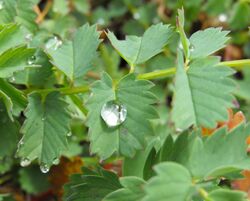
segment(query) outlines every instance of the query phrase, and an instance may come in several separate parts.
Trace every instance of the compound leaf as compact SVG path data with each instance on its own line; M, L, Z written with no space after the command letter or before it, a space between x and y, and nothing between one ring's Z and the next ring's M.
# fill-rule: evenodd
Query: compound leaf
M125 40L118 40L115 35L111 32L108 32L107 35L109 39L114 47L123 58L127 61L130 66L134 66L137 64L143 63L152 57L158 54L163 51L163 47L167 44L172 34L172 28L168 25L164 25L160 23L156 25L153 25L149 28L145 32L142 37L132 36L127 36Z
M40 94L36 93L31 94L28 99L29 103L27 108L25 112L26 119L21 129L21 131L24 135L22 140L23 144L19 149L18 154L19 157L26 158L32 161L37 158L38 158L39 163L44 164L51 166L53 161L60 156L61 152L67 148L67 135L69 132L69 126L70 116L66 109L67 105L57 92L54 92L47 95L45 99Z
M190 125L203 126L209 128L215 128L218 121L224 121L228 119L228 115L227 108L231 107L234 99L232 93L234 89L234 82L228 77L234 73L232 69L222 66L218 66L219 60L218 58L214 57L203 58L195 60L191 63L189 69L185 70L182 53L178 52L178 58L177 71L175 83L175 94L172 114L172 118L177 128L182 129L187 129Z
M91 90L93 94L89 100L87 105L89 112L87 124L89 127L89 132L91 144L91 153L98 153L102 159L106 159L115 152L119 153L125 156L132 157L137 149L142 149L146 142L145 138L153 133L151 125L149 123L148 119L152 119L157 117L157 114L151 104L155 103L156 99L154 95L149 90L154 85L150 82L145 80L136 80L135 75L134 74L130 74L121 79L117 85L115 91L114 89L112 81L108 74L103 74L102 79L94 83ZM101 110L104 104L112 100L117 101L126 107L127 111L127 116L124 122L120 126L114 127L108 127L101 117Z
M93 64L93 60L97 57L97 49L99 45L101 40L99 38L100 33L97 30L96 25L90 26L87 24L78 29L72 41L68 41L56 50L49 50L48 52L52 57L52 61L56 67L57 67L67 76L72 80L80 77L84 75L91 69Z

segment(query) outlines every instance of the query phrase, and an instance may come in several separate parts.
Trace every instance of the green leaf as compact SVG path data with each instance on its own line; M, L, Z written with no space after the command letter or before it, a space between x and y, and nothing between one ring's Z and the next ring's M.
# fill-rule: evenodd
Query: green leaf
M236 3L233 8L233 13L229 21L230 25L231 28L235 30L243 29L250 25L250 7L248 2L246 1L240 1Z
M23 144L20 148L18 152L18 156L22 158L26 158L32 161L37 158L40 164L44 164L51 167L53 161L60 156L61 152L67 148L67 135L69 132L69 126L70 116L66 109L67 105L61 97L59 93L54 92L47 95L46 98L43 97L37 93L34 93L29 96L29 103L27 108L25 112L26 119L21 129L21 131L24 135L22 140Z
M30 194L36 194L44 192L48 189L50 185L48 180L47 175L43 174L36 166L31 166L29 167L28 167L20 169L19 174L19 182L23 190Z
M220 190L215 190L209 193L208 195L208 199L212 201L247 201L247 194L245 192L239 191L234 191L226 189L218 189Z
M36 17L36 15L33 9L33 8L35 4L36 3L31 0L3 0L3 9L0 10L0 23L5 24L11 23L13 22L17 22L17 23L22 25L23 26L28 30L32 32L35 32L37 29L37 25L35 21Z
M144 178L144 169L149 155L155 144L154 142L153 142L146 147L146 149L137 151L135 155L131 158L127 158L127 156L123 161L123 176L136 176L142 178Z
M112 80L108 75L104 73L101 80L94 83L91 89L93 96L89 99L87 107L89 111L87 124L89 128L89 132L91 144L91 153L97 153L104 160L116 152L128 157L131 157L135 154L136 150L142 149L146 142L145 138L153 133L152 127L149 123L148 119L153 119L157 117L157 113L151 105L156 102L156 98L149 90L154 85L150 82L145 80L136 80L135 75L134 74L130 74L121 79L114 89ZM116 127L108 127L101 117L101 110L104 104L113 100L118 102L126 107L127 111L127 116L124 122L120 125Z
M41 67L37 68L27 68L22 71L15 72L13 76L10 80L12 83L25 85L28 87L32 86L39 87L47 87L52 85L54 80L54 75L52 69L52 65L49 61L48 57L43 51L39 50L35 53L36 60L35 65L39 65Z
M190 171L193 177L201 179L211 178L212 177L225 176L229 173L245 169L250 169L250 159L247 153L247 145L246 140L249 135L250 131L250 126L245 126L245 124L242 124L228 133L225 127L218 130L212 135L208 137L201 137L196 134L189 135L186 133L181 134L176 141L172 150L172 154L169 160L172 160L182 164L187 167ZM201 135L200 131L198 134Z
M146 183L145 181L139 178L130 176L131 177L124 177L120 178L120 182L123 187L123 188L117 190L107 195L103 200L104 201L141 201L145 194L142 188Z
M15 21L20 24L21 24L30 31L33 32L34 32L38 29L37 25L35 21L37 16L35 12L34 11L34 7L35 5L33 1L31 0L17 0L16 11L17 12L17 16L15 17Z
M12 118L12 114L15 116L19 116L20 112L25 108L27 104L27 100L26 99L21 91L17 89L6 81L2 79L0 79L0 97L4 98L3 99L3 101L7 109L7 111L11 119L14 119Z
M1 43L0 50L0 54L1 54L7 50L16 46L23 44L25 41L24 42L25 37L24 34L19 25L13 24L6 24L8 25L0 26L0 45Z
M84 174L76 174L71 176L70 181L69 183L64 186L65 193L64 196L64 200L67 201L102 201L105 196L110 193L122 187L119 182L117 175L114 173L103 169L99 169L98 172L94 172L90 170L83 168L83 170Z
M235 79L235 81L237 85L236 90L235 88L234 94L239 97L247 100L250 100L250 87L249 89L250 81L250 69L246 68L244 68L243 70L242 68L243 78L244 79Z
M203 58L195 60L191 63L189 69L185 70L183 57L180 51L178 53L177 70L175 84L175 94L172 114L172 118L175 123L176 128L181 129L186 129L192 125L201 126L212 128L216 127L218 121L224 121L228 119L228 115L227 108L231 107L234 98L231 93L234 91L234 83L227 77L235 73L232 69L222 66L218 66L219 60L218 58L214 57Z
M10 118L8 118L7 112L2 103L0 101L0 139L1 137L0 144L0 159L4 159L2 158L7 157L13 156L14 153L16 149L17 143L19 136L19 129L20 127L17 121L12 122Z
M192 59L201 57L205 57L210 55L226 46L225 45L225 43L228 41L229 37L227 37L229 31L222 31L222 28L207 28L207 29L200 31L195 32L190 38L190 42L192 49L190 49Z
M145 31L145 32L142 37L132 36L127 36L125 40L118 40L115 35L111 32L108 32L107 35L109 39L114 47L123 58L127 61L130 66L134 66L137 64L143 63L163 51L164 46L167 44L172 34L172 28L168 25L164 25L160 23L156 25L153 25Z
M14 18L16 14L16 10L15 8L16 4L16 0L3 0L3 9L0 10L0 22L1 24L5 24L10 23L14 21Z
M90 26L87 24L78 29L72 41L68 41L56 50L48 50L48 53L52 56L52 60L53 64L61 70L67 76L72 80L80 77L86 74L93 66L93 61L97 56L97 49L99 45L101 40L99 38L100 33L97 30L96 25Z
M35 49L28 48L24 46L22 46L18 47L9 49L2 54L0 56L0 78L7 78L13 75L14 72L23 70L24 69L28 67L39 67L38 65L30 64L28 63L29 59L31 59L35 52Z
M165 162L159 164L154 168L157 174L158 175L149 180L147 185L145 185L146 197L142 200L145 201L154 201L158 200L171 201L179 201L190 200L192 194L194 190L194 185L193 187L192 179L190 174L186 168L176 163L169 162Z

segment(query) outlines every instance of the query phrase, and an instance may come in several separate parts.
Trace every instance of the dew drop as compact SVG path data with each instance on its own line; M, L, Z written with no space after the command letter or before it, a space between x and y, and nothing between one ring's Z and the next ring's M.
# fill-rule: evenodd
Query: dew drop
M141 15L140 17L140 14L137 12L133 14L133 18L137 20L140 19Z
M44 121L45 121L46 118L44 117L43 116L41 120Z
M193 52L195 48L194 45L190 44L189 48L191 52Z
M180 40L178 44L179 49L183 50L183 46Z
M60 163L60 159L59 158L55 158L52 163L54 164L52 165L58 165Z
M104 25L105 24L105 20L103 18L99 18L97 21L97 24Z
M4 1L2 0L0 0L0 10L4 9Z
M26 167L30 165L31 164L31 160L27 158L22 158L20 164L22 167Z
M32 55L34 56L32 56L27 60L27 64L30 65L34 64L36 61L36 56Z
M48 173L50 169L48 165L46 164L41 164L40 167L41 172L44 173Z
M176 128L176 132L181 133L183 130L180 128Z
M21 139L18 143L18 149L22 146L24 145L23 139Z
M15 82L16 81L14 76L13 76L8 79L10 83L11 82Z
M53 37L49 39L48 40L45 45L45 49L48 50L56 50L62 45L62 41L56 36Z
M67 134L68 137L72 136L72 133L70 132L68 133Z
M121 104L119 104L113 101L108 101L110 102L105 103L102 108L101 111L101 116L103 120L104 120L108 127L114 127L119 125L125 121L127 114L127 110L125 106Z
M28 42L32 41L33 37L34 36L30 33L29 33L25 35L25 40Z
M226 14L223 13L218 16L218 20L221 22L226 22L228 18Z
M153 23L156 24L160 22L160 19L158 17L154 17L153 19Z

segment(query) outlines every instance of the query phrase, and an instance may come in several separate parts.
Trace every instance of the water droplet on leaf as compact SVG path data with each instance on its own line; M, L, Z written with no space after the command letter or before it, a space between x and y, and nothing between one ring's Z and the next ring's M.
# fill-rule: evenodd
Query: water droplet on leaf
M41 120L44 121L45 121L46 118L44 117L43 116Z
M30 65L34 64L36 61L36 56L32 55L34 56L32 56L28 59L27 64Z
M176 128L176 132L180 132L179 133L183 131L181 128Z
M46 42L45 47L45 49L50 50L56 50L62 45L62 41L56 36L55 36L51 38Z
M22 167L26 167L30 165L31 164L31 160L27 158L22 158L20 164Z
M183 50L183 46L180 40L178 44L179 49Z
M114 127L119 125L125 121L127 114L127 110L125 106L121 104L119 104L113 101L108 101L110 102L105 103L102 108L101 111L101 116L103 120L104 120L108 127Z
M55 165L58 165L60 163L60 159L59 158L55 158L52 163Z
M48 173L50 169L48 165L46 164L41 164L40 167L41 172L44 173Z
M9 78L9 82L15 82L15 77L13 76Z
M194 45L190 44L189 48L191 52L193 52L195 48Z
M140 17L140 14L137 12L133 14L133 18L137 20L140 19L141 15Z
M25 40L28 42L32 41L33 37L34 36L30 33L29 33L25 35Z
M228 18L226 14L223 13L219 15L218 18L220 22L226 22Z
M68 137L72 136L72 133L70 132L68 133L67 134Z
M99 18L97 21L97 24L104 25L105 24L105 20L103 18Z

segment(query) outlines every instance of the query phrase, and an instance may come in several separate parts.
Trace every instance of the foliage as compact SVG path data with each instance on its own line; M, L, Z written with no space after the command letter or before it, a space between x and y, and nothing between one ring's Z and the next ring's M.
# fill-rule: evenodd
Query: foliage
M249 15L250 5L248 0L237 1L227 0L154 1L112 0L105 1L57 0L0 0L0 187L0 200L21 200L112 201L248 201L250 187L249 182L250 161L249 157L250 127L247 120L250 116L250 101L249 80L250 52Z

